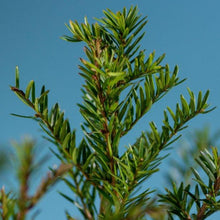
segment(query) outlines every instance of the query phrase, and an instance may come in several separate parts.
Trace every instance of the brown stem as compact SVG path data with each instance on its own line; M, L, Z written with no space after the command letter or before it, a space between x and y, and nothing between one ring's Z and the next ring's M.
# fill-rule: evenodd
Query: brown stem
M42 179L42 180L35 194L35 195L30 198L31 202L28 208L33 208L43 195L46 193L50 186L52 186L58 179L58 177L62 176L64 174L69 171L72 167L72 165L70 164L62 164L53 172L48 173L46 178Z
M220 177L218 177L215 182L214 187L214 192L215 194L219 191L220 187Z
M100 78L98 73L94 71L94 75L93 79L95 80L98 90L98 95L101 105L101 113L104 120L102 133L104 134L106 145L106 152L110 162L110 169L112 173L113 174L114 174L114 166L115 166L113 157L112 152L111 140L109 131L108 130L108 117L106 113L105 103L106 99L107 98L103 96L103 91L102 87L100 83ZM93 51L94 57L100 58L101 52L100 46L101 42L101 39L97 39L94 46L92 47ZM100 210L100 214L105 212L105 200L101 195ZM115 177L113 176L111 178L111 183L114 187L115 183ZM100 68L99 64L96 62L95 63L96 67L99 68ZM117 192L114 193L117 195Z
M112 147L111 146L109 135L110 135L108 129L108 119L106 114L105 103L106 98L103 96L103 92L102 87L100 83L100 78L98 73L95 73L95 76L97 77L94 78L96 82L98 89L99 93L98 95L100 102L102 106L102 115L104 119L105 123L104 121L103 128L104 128L103 132L105 135L106 144L107 150L107 155L110 161L110 168L113 174L114 174L114 162L113 157L111 154L112 149L108 149ZM94 54L95 57L100 58L101 52L100 45L101 47L101 39L97 39L95 43ZM115 179L116 178L112 177L112 184L115 185ZM99 64L96 62L95 64L97 68L100 68Z
M205 203L203 203L202 207L199 209L196 220L203 220L204 219L204 215L207 207L207 204Z
M30 178L33 160L33 156L31 153L27 153L25 152L23 160L25 161L25 164L20 164L19 168L20 178L20 194L18 199L18 203L19 211L16 218L18 220L24 220L26 215L28 211L27 204L29 200L28 196L29 182L29 178Z
M51 185L52 185L57 181L58 177L59 177L65 173L70 169L72 168L72 165L70 164L61 164L57 170L52 173L48 173L47 177L41 181L41 182L34 196L30 197L29 198L27 192L28 188L27 183L21 185L21 194L19 200L19 211L16 216L16 220L24 220L26 215L37 203L47 191Z
M207 208L207 203L204 202L201 208L199 209L196 220L203 220L204 218L205 213ZM210 191L209 196L213 197L211 196L215 196L215 194L217 194L220 188L220 177L217 177L217 178L214 184L214 192L211 192Z

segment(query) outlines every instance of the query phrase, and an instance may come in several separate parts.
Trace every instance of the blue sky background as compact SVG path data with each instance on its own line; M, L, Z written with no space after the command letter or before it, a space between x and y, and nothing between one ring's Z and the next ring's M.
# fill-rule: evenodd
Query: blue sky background
M37 142L38 148L45 153L48 153L49 143L42 139L40 130L37 124L32 121L13 117L9 113L28 114L33 113L9 90L9 85L14 85L14 78L15 66L19 65L20 73L21 87L25 88L28 82L34 79L38 89L43 83L50 90L49 101L51 105L58 102L72 123L72 128L77 128L78 142L82 136L80 128L82 118L79 113L76 104L81 102L81 96L80 89L83 82L78 73L79 58L83 56L82 43L68 43L60 39L63 34L70 34L64 24L71 20L83 21L83 17L87 16L90 22L93 22L93 18L102 16L102 10L108 8L114 11L133 5L138 5L141 14L148 15L149 22L144 29L147 33L142 42L142 48L146 48L147 55L155 49L157 56L166 53L165 61L172 67L177 63L180 69L179 77L189 79L178 87L173 89L160 103L155 105L142 121L138 123L131 134L122 141L122 146L128 143L132 143L140 133L140 131L148 129L148 122L154 120L159 126L163 117L163 110L168 105L173 108L178 100L181 93L187 97L186 87L190 87L196 94L201 90L211 89L209 104L219 107L209 114L200 116L190 122L190 130L209 124L213 132L220 128L219 108L220 104L219 96L220 92L220 73L219 68L220 52L220 15L219 10L220 4L218 0L207 1L203 0L198 1L156 0L144 0L134 1L126 0L118 1L114 0L108 1L71 0L65 1L51 0L39 1L35 0L7 1L0 0L0 99L1 103L0 116L0 146L10 149L10 141L15 140L19 141L27 135L32 136ZM60 183L51 190L39 204L38 207L41 211L36 219L64 219L64 208L71 210L71 205L55 192L61 188L67 193L67 189ZM0 175L0 185L5 184L8 190L17 185L6 175ZM163 188L160 174L149 182L149 186ZM57 162L52 155L47 165L53 166ZM41 179L39 174L32 185L36 185ZM216 215L209 219L217 219ZM162 170L167 167L163 165Z

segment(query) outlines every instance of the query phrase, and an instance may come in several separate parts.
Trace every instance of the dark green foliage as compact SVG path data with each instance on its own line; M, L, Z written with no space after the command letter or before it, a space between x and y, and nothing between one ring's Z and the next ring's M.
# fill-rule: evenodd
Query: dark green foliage
M82 90L82 103L78 104L81 113L84 119L82 129L84 136L78 145L75 140L75 130L72 130L68 119L64 115L57 103L51 108L48 104L48 91L43 85L39 97L36 94L34 81L30 81L25 91L19 88L19 75L18 70L16 66L16 84L11 89L23 102L34 110L34 114L30 116L19 116L33 119L38 122L43 131L47 134L45 138L54 144L58 150L51 149L56 156L64 163L69 163L72 168L65 171L69 174L63 180L72 193L67 195L60 193L64 198L77 207L85 219L145 219L148 215L155 219L165 219L166 211L171 220L174 213L181 219L191 219L189 212L194 202L198 207L198 215L207 216L212 213L218 204L214 197L218 190L218 159L217 151L213 150L213 156L206 151L202 152L197 161L206 173L210 179L209 184L205 185L195 170L193 170L198 185L192 194L189 186L184 187L183 182L179 188L174 184L172 192L168 190L168 195L161 195L162 200L166 204L160 204L152 198L154 189L148 189L145 183L143 191L138 191L139 187L153 174L158 171L158 167L164 157L160 156L160 152L181 136L176 134L187 127L187 122L199 114L203 114L213 110L208 108L207 99L209 95L209 90L203 96L201 90L197 96L188 88L189 102L181 95L175 111L168 107L164 112L164 120L160 130L153 121L149 123L149 131L141 133L136 142L128 146L124 153L119 153L120 139L127 134L140 119L151 109L152 105L165 96L167 92L184 81L179 79L177 65L171 71L168 64L163 64L164 54L155 59L155 52L146 55L144 50L140 50L140 43L145 33L141 31L147 22L146 17L141 17L138 13L137 7L131 7L128 11L124 8L121 12L114 13L110 10L103 11L105 17L98 19L96 23L90 25L86 18L83 24L71 21L68 27L73 36L64 36L63 39L70 42L76 42L83 41L86 45L84 49L87 59L81 59L80 74L85 80ZM198 186L210 196L200 201ZM205 212L200 211L202 204L206 204ZM67 219L74 219L70 213L66 212ZM97 205L97 196L100 200L99 209Z
M194 175L194 180L197 184L195 185L194 190L190 190L190 185L184 187L183 182L178 188L174 182L172 191L166 189L167 193L166 195L160 195L162 201L170 206L169 212L176 215L181 219L195 219L200 220L205 219L212 214L220 209L220 200L219 196L220 186L220 171L219 173L220 162L218 152L216 148L212 148L212 155L207 150L201 151L199 156L196 161L202 169L207 176L207 184L204 180L204 177L202 178L196 169L192 168L192 171ZM192 209L195 203L196 211Z

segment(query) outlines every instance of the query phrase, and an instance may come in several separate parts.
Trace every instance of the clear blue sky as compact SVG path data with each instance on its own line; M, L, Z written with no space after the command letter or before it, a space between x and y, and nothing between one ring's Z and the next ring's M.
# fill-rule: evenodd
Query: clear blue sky
M12 117L9 113L32 114L30 110L20 102L10 90L8 85L14 85L14 78L15 66L19 64L21 83L24 88L30 80L34 79L39 88L43 83L50 91L50 104L58 102L72 123L72 127L78 130L77 136L81 137L80 125L82 119L78 112L77 103L81 102L80 88L83 83L78 74L79 57L83 56L82 44L73 44L62 41L59 37L65 34L69 34L64 24L71 19L83 22L83 17L87 16L91 23L93 18L102 16L102 10L108 8L114 11L133 5L138 5L141 14L148 15L149 21L145 29L147 33L143 41L143 46L148 54L154 50L158 56L163 53L167 54L165 61L172 67L177 63L180 68L179 77L188 79L185 83L172 91L159 105L155 105L143 121L136 126L134 132L123 143L132 142L141 130L147 130L149 120L153 120L160 125L163 115L161 110L168 105L173 107L178 100L181 93L187 97L186 87L190 87L196 93L200 90L210 89L211 95L209 101L212 106L218 106L216 110L209 114L200 116L189 123L191 128L199 128L208 122L214 131L220 128L220 98L220 73L219 68L220 52L220 2L216 0L208 1L202 0L193 1L187 0L183 1L171 0L167 1L161 0L142 0L136 1L125 0L119 1L113 0L109 1L93 0L71 0L65 1L52 0L38 1L34 0L10 1L0 0L0 98L1 102L0 127L0 145L9 146L10 140L21 140L27 133L37 140L40 149L47 149L50 144L40 138L41 134L37 125L32 121ZM48 219L65 219L63 209L72 207L56 193L57 188L65 186L59 183L40 203L38 207L41 211L37 219L41 220ZM49 162L51 166L58 161L52 158ZM5 188L9 189L14 183L9 183ZM151 183L158 188L158 181ZM5 179L0 179L1 186ZM209 219L216 219L214 216Z

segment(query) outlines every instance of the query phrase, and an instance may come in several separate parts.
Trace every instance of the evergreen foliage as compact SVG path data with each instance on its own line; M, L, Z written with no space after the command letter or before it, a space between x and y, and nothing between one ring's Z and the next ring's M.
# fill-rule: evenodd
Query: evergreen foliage
M71 21L67 26L72 35L61 37L68 42L85 42L84 51L87 59L80 59L80 74L84 79L84 84L82 90L82 102L78 105L85 122L81 125L84 136L80 142L76 143L76 133L60 108L58 103L51 107L48 104L48 90L43 86L37 97L33 79L23 91L18 84L20 79L18 67L16 67L16 79L15 86L11 86L11 90L29 107L33 109L33 115L29 116L13 114L20 117L30 118L39 123L40 127L46 134L45 138L57 147L51 151L59 158L61 165L43 180L35 195L29 196L26 186L32 167L32 160L27 159L32 155L32 144L25 144L23 159L24 167L19 175L23 189L18 197L6 194L3 188L0 195L2 219L25 219L26 214L39 200L58 177L64 181L72 194L65 195L61 190L60 194L67 200L78 208L84 219L116 219L174 219L176 215L180 219L204 219L219 209L220 203L217 198L220 187L219 156L215 147L210 154L207 150L202 150L196 161L203 170L207 176L208 182L205 182L196 169L192 168L196 183L194 190L188 185L173 183L173 188L166 193L158 195L153 189L145 187L149 178L159 170L159 165L164 158L159 154L180 137L179 132L187 127L188 121L200 114L205 114L212 110L207 103L209 91L204 94L200 91L197 96L188 88L189 102L181 94L180 101L173 110L169 107L163 112L164 116L160 130L153 121L149 123L149 131L140 133L135 143L129 144L124 152L119 151L120 139L128 134L139 120L151 109L152 105L165 96L167 92L184 81L178 78L178 65L171 70L168 64L163 64L164 54L155 59L155 52L146 55L144 50L140 50L140 45L145 33L141 33L148 19L139 15L137 7L132 7L115 13L108 9L103 12L105 16L90 26L86 18L83 24ZM68 220L74 219L74 213L65 212ZM142 186L145 190L137 191ZM160 197L159 201L156 196Z

